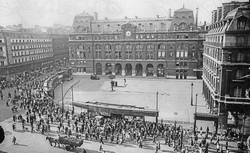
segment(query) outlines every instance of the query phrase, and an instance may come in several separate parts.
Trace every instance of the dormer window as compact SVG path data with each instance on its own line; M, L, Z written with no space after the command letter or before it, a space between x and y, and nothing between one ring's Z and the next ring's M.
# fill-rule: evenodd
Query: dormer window
M247 21L247 18L243 16L242 16L238 18L237 21L237 30L245 30Z

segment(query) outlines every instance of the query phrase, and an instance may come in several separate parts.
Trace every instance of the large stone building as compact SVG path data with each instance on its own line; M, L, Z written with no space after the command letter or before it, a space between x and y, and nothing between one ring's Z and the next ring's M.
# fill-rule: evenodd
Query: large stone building
M64 66L68 65L69 59L69 43L68 38L69 40L68 34L51 34L52 39L53 53L54 64L55 66L66 65Z
M250 83L246 76L249 74L250 64L250 5L246 2L232 2L228 3L223 3L222 6L212 12L212 23L209 27L209 30L206 36L206 40L204 43L203 66L203 91L204 95L207 100L211 113L219 114L219 128L227 128L228 122L232 123L230 119L235 120L232 125L236 127L240 127L246 122L242 122L244 118L249 120L250 111L250 104L249 93ZM250 124L246 121L249 125L246 125L245 131L250 134Z
M69 36L69 49L70 63L75 73L95 73L99 75L111 74L120 75L143 76L153 76L170 77L183 79L190 78L201 78L203 43L206 31L198 30L197 25L194 18L193 11L184 7L174 12L174 16L172 16L170 11L168 17L159 17L158 15L154 18L140 18L135 15L135 18L113 19L106 18L102 20L98 20L97 12L92 16L85 12L75 16L72 28L73 32Z
M28 75L33 72L50 66L53 62L53 56L52 41L51 36L47 34L33 33L26 32L10 31L2 30L1 34L2 46L2 52L0 49L1 60L0 73L1 77L8 80L10 79L14 79L20 76L24 76Z
M14 79L20 76L27 76L36 71L43 70L56 66L63 65L67 65L69 57L68 36L67 34L61 34L38 32L33 32L28 29L20 28L22 29L10 30L2 30L0 34L0 72L1 80L4 79Z

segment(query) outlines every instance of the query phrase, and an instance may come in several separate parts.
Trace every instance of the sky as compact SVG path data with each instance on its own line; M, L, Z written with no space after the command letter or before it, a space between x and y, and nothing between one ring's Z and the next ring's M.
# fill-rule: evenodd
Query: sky
M98 12L98 19L103 19L106 17L109 19L122 19L125 15L129 18L134 18L136 15L139 18L153 18L157 15L161 16L159 17L167 16L170 8L173 16L174 11L179 9L183 7L190 9L194 11L194 16L196 13L196 9L198 6L199 10L198 21L203 22L205 21L209 23L211 20L211 12L218 7L222 6L222 3L226 2L230 2L233 0L0 0L0 26L14 25L21 24L25 27L34 27L35 25L46 26L52 26L55 24L60 24L70 26L73 24L74 16L85 12L93 16L93 12ZM248 1L246 0L237 0L240 1Z

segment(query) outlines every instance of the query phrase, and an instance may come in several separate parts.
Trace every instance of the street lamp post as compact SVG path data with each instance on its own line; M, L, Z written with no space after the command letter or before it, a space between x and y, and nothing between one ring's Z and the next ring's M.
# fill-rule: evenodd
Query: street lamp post
M246 116L247 115L243 114L243 128L241 141L243 145L244 137L244 129Z
M181 130L181 144L180 148L182 149L183 143L183 128L180 124Z
M63 82L61 82L61 87L62 101L62 115L64 112L64 102L63 89Z
M156 112L158 112L158 95L159 93L157 91L156 96ZM156 120L156 124L158 124L158 115L157 113Z
M193 106L193 85L194 85L192 81L191 86L191 106Z
M195 131L196 125L196 120L197 106L197 98L198 94L196 94L196 102L195 107L194 120L194 128L193 126L194 136L196 133L196 129Z

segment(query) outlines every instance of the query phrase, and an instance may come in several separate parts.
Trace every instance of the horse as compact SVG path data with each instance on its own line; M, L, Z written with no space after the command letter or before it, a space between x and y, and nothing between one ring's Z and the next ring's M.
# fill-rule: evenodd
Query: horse
M52 143L54 143L54 147L55 147L57 143L59 146L59 143L57 139L56 138L48 137L47 135L46 139L46 141L47 139L52 147Z

